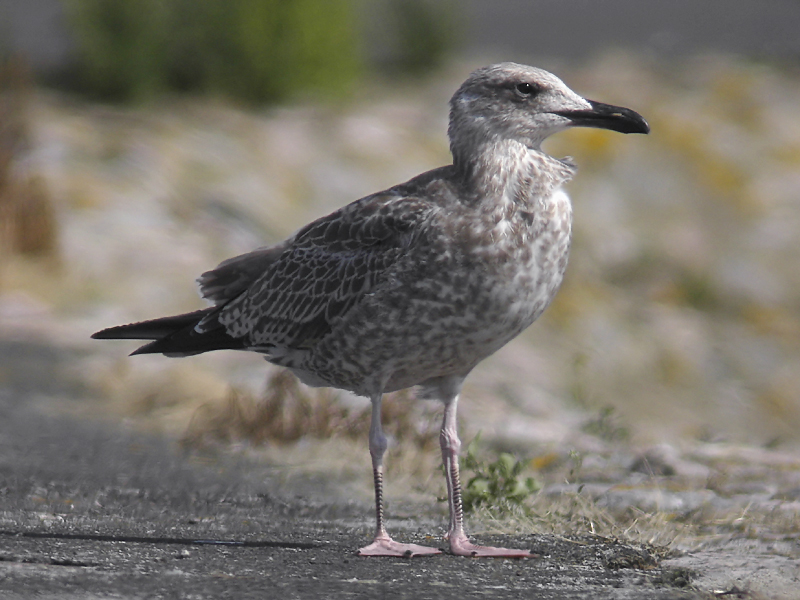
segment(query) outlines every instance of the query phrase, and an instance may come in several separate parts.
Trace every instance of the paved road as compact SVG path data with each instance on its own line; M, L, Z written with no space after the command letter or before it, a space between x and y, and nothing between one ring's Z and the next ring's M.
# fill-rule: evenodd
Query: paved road
M543 556L536 560L471 560L445 555L424 559L361 559L352 552L370 536L370 506L349 501L335 483L322 480L287 481L280 466L226 458L200 458L182 455L173 441L131 430L112 420L77 418L65 406L81 402L82 391L58 380L58 372L69 356L44 346L0 342L0 598L250 598L467 598L471 597L614 598L661 599L704 597L686 587L686 574L679 570L663 570L648 550L594 538L567 541L546 536L517 536L494 542L532 548ZM425 542L423 531L441 532L440 516L420 517L420 507L393 504L393 528L403 540Z

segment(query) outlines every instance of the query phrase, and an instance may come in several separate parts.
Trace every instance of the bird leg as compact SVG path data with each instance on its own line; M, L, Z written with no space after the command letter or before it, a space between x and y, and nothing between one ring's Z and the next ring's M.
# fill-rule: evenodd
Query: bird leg
M358 550L358 556L388 556L409 558L415 556L437 554L441 553L440 549L413 544L405 544L394 541L388 534L385 527L383 500L383 457L388 445L386 437L382 430L381 417L381 407L382 395L377 395L371 399L372 403L372 412L369 439L369 445L373 469L376 511L376 532L374 542Z
M458 458L461 443L458 437L456 418L458 395L449 395L444 400L444 413L442 427L440 434L440 442L447 486L450 517L449 529L446 538L449 542L451 552L456 555L474 557L491 557L520 558L535 557L530 551L475 545L470 542L464 530L463 521L463 510Z

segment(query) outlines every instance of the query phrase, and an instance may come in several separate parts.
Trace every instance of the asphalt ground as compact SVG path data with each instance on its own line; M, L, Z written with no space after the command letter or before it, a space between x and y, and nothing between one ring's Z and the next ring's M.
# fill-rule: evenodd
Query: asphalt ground
M544 535L476 536L479 542L534 549L540 559L467 559L446 554L416 559L357 558L354 551L371 536L372 510L368 503L347 498L347 489L323 476L287 477L283 466L241 457L192 455L182 452L177 441L140 431L114 419L87 416L74 410L87 392L58 381L59 366L65 356L51 347L5 342L0 347L0 597L5 598L428 598L546 598L661 599L709 597L691 588L692 573L682 568L662 568L659 550L591 536L568 539ZM425 513L426 507L393 501L389 526L399 540L441 545L441 515Z

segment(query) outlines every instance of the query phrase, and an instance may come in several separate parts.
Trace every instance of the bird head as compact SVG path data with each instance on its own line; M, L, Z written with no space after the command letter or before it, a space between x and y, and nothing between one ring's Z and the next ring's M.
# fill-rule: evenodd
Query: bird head
M468 159L469 154L478 151L482 144L513 140L537 150L544 139L557 132L574 126L602 128L624 133L649 133L649 126L643 117L630 109L587 100L569 89L559 78L544 70L524 65L506 62L484 67L473 72L455 93L451 100L449 133L454 160Z

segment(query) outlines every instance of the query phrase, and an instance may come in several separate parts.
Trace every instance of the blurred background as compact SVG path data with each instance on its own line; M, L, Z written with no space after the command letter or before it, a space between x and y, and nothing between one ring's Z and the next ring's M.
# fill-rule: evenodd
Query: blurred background
M510 59L552 70L582 96L639 110L653 126L650 136L623 136L599 130L572 130L546 142L550 154L573 156L581 170L570 188L576 219L571 263L562 291L543 318L514 342L477 368L464 388L464 428L509 445L561 445L577 432L610 431L636 443L718 440L787 447L800 443L800 3L793 0L605 0L471 1L379 0L0 0L0 388L63 397L64 410L116 415L180 436L189 444L222 443L271 444L352 426L366 402L337 393L313 392L281 378L257 356L226 352L178 360L147 356L128 359L135 343L91 341L88 335L107 326L201 308L193 278L230 256L279 241L305 223L363 196L450 161L446 136L448 98L473 68ZM323 406L329 424L309 423L309 410Z

